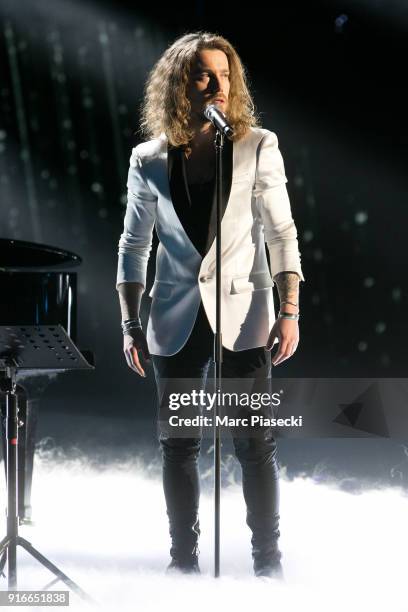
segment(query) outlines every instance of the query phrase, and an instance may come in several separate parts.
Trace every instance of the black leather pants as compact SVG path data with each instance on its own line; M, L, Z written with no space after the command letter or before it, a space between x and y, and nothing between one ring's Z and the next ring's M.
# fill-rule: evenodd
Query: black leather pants
M247 509L247 523L252 532L252 553L255 571L261 567L273 565L282 557L278 547L279 529L279 477L276 442L269 428L263 428L259 437L233 437L235 453L242 469L242 486ZM173 558L185 563L198 553L198 541L200 530L198 513L200 490L198 463L201 438L164 437L161 433L159 439L163 457L163 483L172 543L170 553ZM182 378L192 378L205 380L213 357L213 334L201 303L194 329L186 344L177 354L167 357L152 355L152 357L159 397L163 397L163 379ZM261 385L267 384L271 366L271 354L262 347L236 352L223 348L222 378L246 378L257 379Z

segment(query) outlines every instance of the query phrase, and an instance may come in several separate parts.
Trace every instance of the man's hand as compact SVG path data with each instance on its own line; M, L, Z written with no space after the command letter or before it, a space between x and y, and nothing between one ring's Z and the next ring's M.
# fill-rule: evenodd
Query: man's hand
M149 362L151 359L145 334L141 328L137 328L135 329L131 329L124 337L124 352L128 366L133 370L143 377L147 376L142 366L138 352L141 351L145 360Z
M271 361L274 366L278 365L293 355L299 343L299 328L297 320L278 318L275 322L270 333L265 349L271 351L275 338L278 338L279 343L279 347L272 360Z

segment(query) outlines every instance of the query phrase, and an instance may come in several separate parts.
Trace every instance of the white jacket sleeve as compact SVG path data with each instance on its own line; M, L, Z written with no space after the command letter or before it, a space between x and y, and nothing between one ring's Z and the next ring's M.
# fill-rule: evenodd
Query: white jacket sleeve
M136 147L132 150L127 185L128 190L126 214L124 220L124 230L120 237L119 244L116 289L121 282L140 282L145 288L148 261L152 245L152 234L156 218L157 202L157 197L153 195L145 180L141 163Z
M285 173L283 158L278 147L278 139L275 133L267 131L259 146L256 176L253 195L256 199L256 204L264 226L264 233L270 256L270 263L272 279L278 272L289 271L297 272L302 281L305 280L301 269L300 256L298 248L297 233L292 214L286 186L287 179Z

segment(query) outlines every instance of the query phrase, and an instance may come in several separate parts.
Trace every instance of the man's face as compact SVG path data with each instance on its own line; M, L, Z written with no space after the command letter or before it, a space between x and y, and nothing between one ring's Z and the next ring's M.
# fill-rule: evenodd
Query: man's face
M228 59L225 53L220 50L213 49L209 50L203 50L199 52L195 61L192 66L186 93L191 105L191 111L194 119L204 119L203 113L205 106L211 103L216 104L222 112L226 113L228 105L228 99L230 88Z

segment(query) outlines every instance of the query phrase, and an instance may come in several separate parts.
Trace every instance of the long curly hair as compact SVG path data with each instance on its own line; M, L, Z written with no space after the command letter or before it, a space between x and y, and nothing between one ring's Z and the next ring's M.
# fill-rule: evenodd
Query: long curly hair
M243 137L251 126L258 126L258 119L250 92L245 68L233 46L224 38L217 34L199 31L187 34L177 39L163 54L153 67L146 81L144 97L141 108L140 130L147 139L156 138L164 132L171 146L187 146L195 134L189 124L191 106L186 94L189 77L193 63L201 50L215 49L223 51L228 58L230 74L230 90L226 115L234 131L233 141Z

